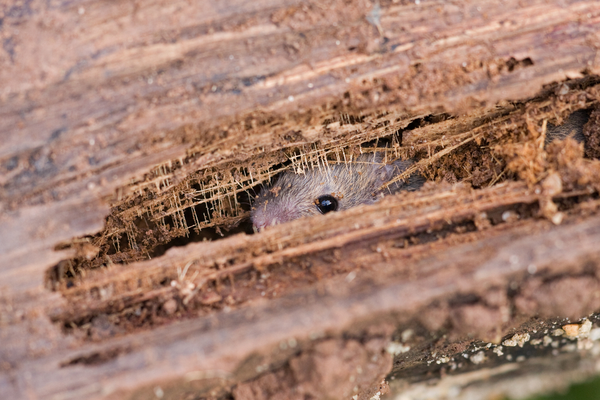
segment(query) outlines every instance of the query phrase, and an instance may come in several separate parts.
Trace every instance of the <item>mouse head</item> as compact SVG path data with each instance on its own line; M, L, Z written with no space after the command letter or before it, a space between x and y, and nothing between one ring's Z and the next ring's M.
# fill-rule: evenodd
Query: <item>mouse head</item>
M309 170L302 174L296 174L292 172L284 172L273 185L264 188L254 202L251 213L251 217L254 227L260 230L268 226L276 225L306 216L325 214L329 212L344 210L362 204L370 204L377 200L379 187L383 184L389 174L389 170L386 166L376 162L359 161L351 164L339 164L326 168Z

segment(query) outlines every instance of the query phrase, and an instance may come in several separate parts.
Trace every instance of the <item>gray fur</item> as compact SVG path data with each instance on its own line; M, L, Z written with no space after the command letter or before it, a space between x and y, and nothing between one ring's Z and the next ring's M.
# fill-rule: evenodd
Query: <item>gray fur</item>
M555 140L562 140L570 136L580 143L584 143L585 138L583 134L583 127L589 119L590 114L590 110L579 110L572 113L562 125L556 126L550 123L547 125L547 129L545 141L545 145L546 145Z
M259 229L297 219L302 217L320 214L315 202L320 196L328 194L334 196L338 201L339 206L338 211L345 210L363 204L372 204L385 194L379 189L383 184L412 165L413 161L398 161L389 165L383 163L381 155L377 154L360 156L355 162L344 164L336 164L328 167L316 168L307 171L303 174L297 174L291 171L283 173L272 186L265 188L256 199L252 207L251 218L255 227ZM388 188L386 192L396 192L402 190L415 190L422 186L424 179L416 175L410 177L406 183L400 182Z
M391 164L384 164L380 154L362 155L354 162L346 164L337 164L326 168L309 170L302 174L291 172L284 172L272 186L266 187L255 200L251 213L252 224L258 229L294 220L302 217L320 214L315 202L320 196L328 194L333 196L338 200L339 206L338 211L344 210L363 204L372 204L385 194L394 193L404 190L411 191L418 190L426 181L421 175L414 174L408 178L407 182L397 182L382 191L380 187L397 175L403 172L415 162L411 160L397 161ZM559 126L548 124L545 144L571 136L579 142L584 142L583 127L589 118L589 110L580 110L571 114L565 123Z

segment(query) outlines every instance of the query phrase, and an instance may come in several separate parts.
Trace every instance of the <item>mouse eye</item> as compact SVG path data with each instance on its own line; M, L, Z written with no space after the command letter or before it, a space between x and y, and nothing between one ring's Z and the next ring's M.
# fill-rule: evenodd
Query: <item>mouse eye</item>
M318 198L315 202L316 205L319 211L323 214L325 214L331 211L336 211L338 208L338 202L336 198L330 195L323 195Z

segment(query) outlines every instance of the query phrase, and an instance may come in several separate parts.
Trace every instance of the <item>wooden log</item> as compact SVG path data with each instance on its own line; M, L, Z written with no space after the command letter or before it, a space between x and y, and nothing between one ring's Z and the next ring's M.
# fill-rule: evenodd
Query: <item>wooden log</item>
M290 357L290 352L279 349L278 344L291 338L297 338L299 349L311 347L308 331L329 337L348 330L355 331L393 321L401 324L418 317L422 310L440 300L453 297L458 293L483 295L494 288L508 288L515 282L525 281L529 275L528 266L534 264L541 276L560 276L567 268L574 276L593 265L597 273L600 257L597 247L599 222L597 217L584 222L549 229L549 222L543 221L494 233L485 239L452 247L410 263L404 258L384 258L380 252L370 250L370 245L363 246L362 265L370 265L379 274L359 273L355 281L336 288L345 277L337 278L319 288L306 290L288 297L255 304L235 311L171 324L148 331L122 337L108 338L99 343L52 348L46 353L20 360L11 360L17 367L13 372L18 386L38 397L67 399L84 395L88 398L126 398L125 393L145 387L142 392L147 393L158 385L173 392L173 398L189 387L191 381L181 377L198 376L208 386L196 388L200 392L232 382L258 375L261 365L277 364L277 357ZM415 279L407 281L402 272L411 270L424 271ZM600 306L598 298L585 306L587 310L595 310ZM250 361L252 374L237 368ZM560 302L569 303L572 299L565 295ZM252 357L255 351L269 356ZM388 244L383 244L384 251L392 251Z
M245 162L283 148L348 141L357 131L325 123L342 113L365 115L393 112L400 129L417 117L437 112L472 113L474 119L489 118L497 105L510 109L505 101L528 101L550 83L599 73L600 5L595 1L462 2L308 2L152 2L124 4L107 1L6 3L0 10L0 281L0 392L11 398L141 398L167 390L166 397L179 398L190 391L219 395L248 380L309 353L322 336L340 339L356 325L365 337L391 339L388 325L400 326L432 304L465 293L480 293L490 281L503 290L527 280L522 269L531 264L553 277L566 273L597 274L597 217L584 218L581 209L566 226L553 227L546 221L527 221L474 238L471 243L458 245L449 239L441 249L410 250L397 260L382 259L379 251L371 255L365 246L437 226L443 219L424 212L417 224L392 222L352 233L339 218L332 226L295 224L298 233L281 248L287 227L259 237L237 236L211 245L195 245L169 252L166 257L81 278L74 289L56 293L46 289L48 269L69 256L54 249L73 238L99 232L112 204L136 199L131 181L144 181L156 165L180 159L182 165L168 177L178 181L194 170ZM186 297L182 286L156 288L158 280L178 281L177 268L201 258L207 267L219 267L231 252L242 251L247 258L236 264L245 274L280 263L302 268L303 263L325 264L319 257L338 257L335 249L346 249L338 263L344 275L323 277L322 287L310 281L299 292L268 303L254 300L232 311L180 316L185 321L103 336L99 314L146 304L162 307L171 296ZM486 211L523 202L531 206L541 199L522 186L512 196L495 187L486 192L499 198L474 200L473 210ZM388 268L379 276L344 280L356 264ZM121 287L114 293L93 298L91 289L137 280L141 289ZM389 369L389 364L377 364L369 382L361 383L366 395ZM97 343L74 335L90 323L100 337ZM476 255L482 247L498 251L487 261ZM292 337L301 345L283 351L278 345ZM457 220L470 221L467 211L456 205ZM367 223L371 216L353 212L344 215ZM257 246L273 254L249 255L248 248ZM540 305L523 312L528 317L545 309ZM514 254L520 259L510 271L505 267ZM417 143L422 137L417 129L407 141ZM349 232L319 243L319 236ZM372 212L394 211L393 202ZM384 333L369 333L368 326L381 326ZM586 312L599 308L594 302L582 305ZM347 249L361 242L358 255ZM515 316L511 327L523 321Z

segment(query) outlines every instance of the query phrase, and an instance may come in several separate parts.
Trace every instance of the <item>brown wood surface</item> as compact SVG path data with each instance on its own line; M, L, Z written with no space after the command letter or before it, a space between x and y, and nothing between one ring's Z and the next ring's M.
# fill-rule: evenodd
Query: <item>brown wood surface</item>
M362 276L350 285L340 288L334 281L324 287L297 293L293 297L258 303L231 313L176 323L145 332L72 348L63 338L46 344L47 348L29 352L26 357L14 359L15 354L4 354L3 358L15 363L11 384L4 384L3 389L15 395L28 391L33 397L71 399L85 394L86 398L121 398L131 389L161 384L176 392L187 383L180 378L195 371L217 374L225 371L224 377L232 381L245 377L246 371L236 370L241 362L258 350L267 349L266 353L277 359L277 343L295 336L301 343L307 339L307 332L326 332L328 336L358 325L375 325L383 321L405 321L418 315L419 310L437 300L460 293L483 293L491 287L505 287L527 275L527 265L535 264L540 274L562 274L566 268L572 275L580 274L588 264L600 265L597 243L600 238L600 220L596 217L584 222L548 229L548 222L510 230L472 244L461 245L420 260L411 266L428 271L422 278L407 282L405 278ZM404 260L383 259L380 253L372 251L371 256L362 260L366 265L380 266L401 271L409 267ZM98 354L109 354L108 360L98 365L81 363L68 364L74 360L92 358ZM203 256L202 246L186 249L186 257ZM22 337L3 338L5 344L20 344ZM254 367L265 362L275 362L267 357L250 361ZM44 323L35 330L42 335ZM232 238L222 241L222 246L227 246ZM34 344L41 347L41 337ZM597 300L590 308L598 308ZM52 337L46 337L45 342L51 342ZM14 326L15 335L21 330Z
M233 120L258 110L275 119L337 101L343 93L369 91L369 97L350 106L365 111L375 108L413 112L487 104L491 105L502 99L522 99L536 93L543 84L597 69L599 9L596 2L466 3L460 6L429 3L418 5L389 5L381 9L380 27L384 37L366 19L368 3L343 6L335 2L327 5L254 3L250 5L166 3L146 3L139 6L100 2L52 6L35 3L7 5L1 31L7 43L1 69L3 88L0 106L1 201L4 209L65 201L85 202L84 196L110 198L115 190L159 163L184 156L187 149L211 149L200 161L207 164L244 157L278 145L276 139L257 130L237 131L225 128L224 138L215 137L217 126L229 127ZM530 59L533 65L508 71L506 64L512 58L518 61ZM14 215L7 217L17 226L28 227ZM57 225L69 224L68 219L51 219ZM2 235L13 236L16 232L2 228ZM307 128L306 122L296 121L297 128ZM1 254L17 250L12 246Z
M309 133L301 140L311 143L348 134L325 128L310 115L332 115L342 110L367 113L384 110L410 116L442 111L461 113L475 110L482 113L505 100L525 100L539 93L545 84L600 71L600 4L595 1L511 1L502 2L386 2L216 1L77 2L7 1L0 3L0 297L0 393L10 399L122 398L136 390L151 390L157 382L180 383L187 372L219 370L232 381L254 377L238 367L258 349L272 349L279 341L294 336L304 341L313 330L339 334L351 324L422 307L437 298L480 288L483 280L503 287L531 261L541 270L598 265L598 217L557 227L539 221L474 243L448 248L442 261L435 254L412 265L428 265L433 273L410 285L400 279L374 283L361 278L340 293L305 289L291 305L284 298L271 303L256 302L234 312L179 322L91 344L64 334L52 320L73 312L85 315L65 297L44 288L46 270L68 256L53 249L62 242L100 230L116 192L150 171L154 165L195 154L194 168L246 160L251 156L291 145L282 136L289 127ZM169 252L167 257L147 263L151 271L172 270L183 260L206 257L206 247L200 244ZM358 232L358 239L398 234L405 227L391 223L385 228ZM213 248L231 249L254 240L240 235L223 241ZM276 254L243 261L250 265L281 261ZM487 261L472 256L482 247L497 249ZM72 361L108 354L107 361L93 365ZM519 268L507 271L505 262L510 255L519 255ZM289 259L304 254L301 242L290 244ZM328 248L348 246L350 234L332 240ZM538 199L523 189L521 201L533 203ZM266 131L262 119L283 127ZM145 266L138 264L122 275L135 274ZM391 260L391 270L405 268ZM360 262L375 263L379 254ZM567 251L551 246L559 240Z

